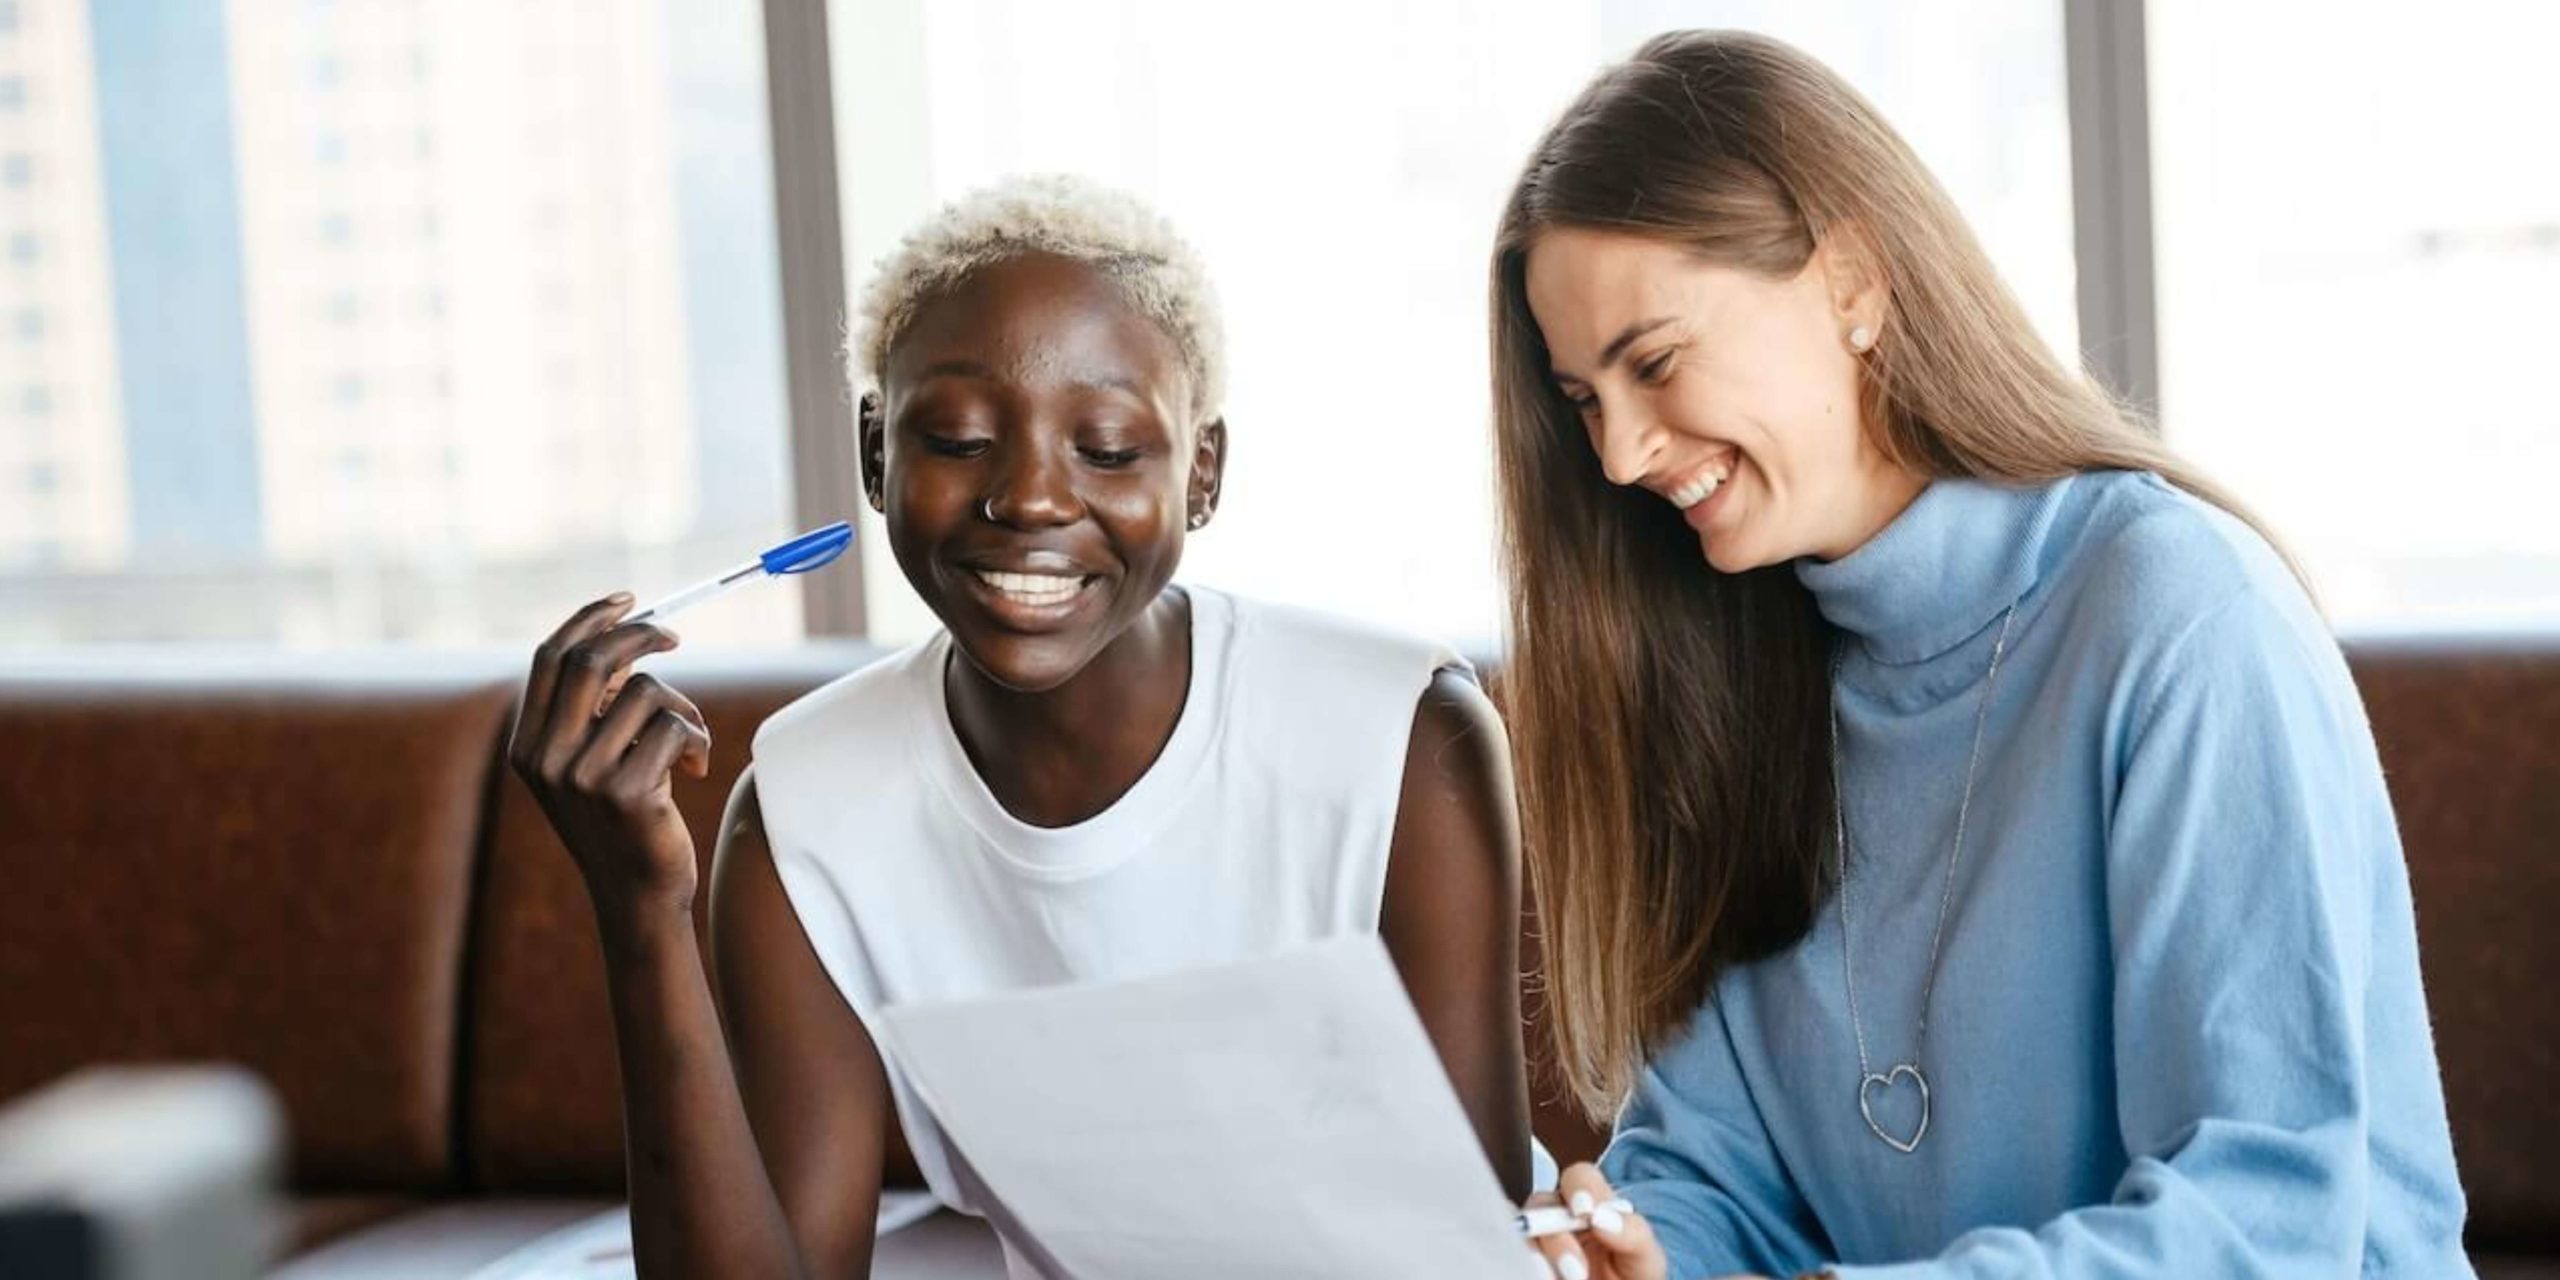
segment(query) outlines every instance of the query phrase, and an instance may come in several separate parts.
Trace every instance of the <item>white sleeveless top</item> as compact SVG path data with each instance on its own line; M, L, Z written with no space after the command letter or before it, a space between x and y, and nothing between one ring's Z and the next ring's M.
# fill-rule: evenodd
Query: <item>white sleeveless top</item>
M759 728L753 750L758 800L779 878L823 966L881 1047L901 1124L931 1190L952 1208L983 1213L973 1177L956 1163L876 1031L875 1011L904 1002L961 1000L1020 988L1133 977L1242 960L1302 942L1376 929L1416 703L1437 672L1465 664L1446 646L1191 586L1192 678L1177 725L1155 764L1105 812L1068 828L1033 828L1005 811L966 757L946 705L947 632L821 688L778 711Z

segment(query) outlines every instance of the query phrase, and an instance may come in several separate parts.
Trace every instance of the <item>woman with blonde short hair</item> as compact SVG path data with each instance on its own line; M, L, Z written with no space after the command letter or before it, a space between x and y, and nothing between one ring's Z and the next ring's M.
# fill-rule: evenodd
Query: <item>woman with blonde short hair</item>
M883 1184L918 1181L954 1209L993 1215L1014 1275L1107 1275L1150 1244L1150 1223L1103 1216L1073 1242L1023 1238L872 1029L885 1008L1227 964L1322 938L1374 933L1388 950L1492 1168L1515 1196L1533 1177L1519 1017L1517 844L1504 734L1465 661L1438 642L1173 581L1187 543L1213 523L1226 474L1225 355L1205 266L1165 220L1130 196L1066 177L1014 179L952 203L915 230L867 289L857 338L862 482L902 574L943 625L932 637L812 691L762 723L720 829L709 884L710 955L694 941L699 852L671 797L675 774L708 770L702 718L680 692L630 665L678 642L617 594L580 609L534 654L510 756L578 865L596 909L621 1067L636 1265L640 1277L864 1276ZM1096 1164L1128 1156L1095 1146L1061 1152Z

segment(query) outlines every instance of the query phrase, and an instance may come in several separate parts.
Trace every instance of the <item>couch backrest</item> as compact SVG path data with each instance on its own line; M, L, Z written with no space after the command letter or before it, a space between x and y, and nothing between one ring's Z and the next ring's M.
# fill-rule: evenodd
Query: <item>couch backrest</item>
M244 1063L273 1084L285 1107L296 1182L337 1188L436 1189L454 1181L452 1102L461 956L477 842L508 686L487 666L425 677L406 669L285 675L272 663L235 678L88 666L0 677L0 865L0 1097L15 1096L85 1063L206 1058Z
M2560 757L2560 637L2531 640L2374 642L2349 646L2351 664L2366 703L2402 831L2415 899L2424 972L2458 1161L2470 1203L2475 1247L2560 1248L2560 1179L2552 1178L2549 1153L2560 1149L2560 980Z
M387 675L325 664L291 675L215 676L102 670L0 678L0 862L12 889L0 899L0 1098L92 1061L218 1057L246 1063L274 1082L287 1107L299 1181L334 1187L613 1191L622 1179L618 1086L591 915L581 887L530 797L498 763L517 675L510 662ZM2560 1248L2560 1189L2541 1175L2541 1153L2560 1148L2560 1004L2545 990L2560 963L2560 695L2560 638L2529 641L2395 641L2348 646L2403 828L2444 1082L2478 1244ZM703 706L714 730L714 777L678 790L704 856L756 725L773 709L878 652L845 646L661 668ZM1588 1155L1598 1138L1543 1087L1538 1130L1561 1155Z

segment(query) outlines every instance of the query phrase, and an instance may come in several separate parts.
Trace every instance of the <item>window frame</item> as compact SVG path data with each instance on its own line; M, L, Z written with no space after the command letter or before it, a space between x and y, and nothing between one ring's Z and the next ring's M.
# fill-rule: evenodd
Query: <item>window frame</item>
M792 486L799 526L815 526L862 506L849 389L839 350L847 298L844 235L828 34L829 0L763 0L781 290L784 299ZM2156 417L2158 406L2157 332L2144 11L2143 0L2058 0L2062 7L2067 108L2069 119L2079 344L2084 367L2128 404ZM842 570L805 581L808 636L865 636L867 623L861 557L848 556Z

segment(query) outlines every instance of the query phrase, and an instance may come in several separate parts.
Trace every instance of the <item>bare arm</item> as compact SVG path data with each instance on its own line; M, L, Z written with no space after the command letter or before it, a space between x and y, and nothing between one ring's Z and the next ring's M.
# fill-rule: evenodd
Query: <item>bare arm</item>
M1381 934L1504 1190L1517 1201L1530 1183L1529 1126L1519 996L1520 868L1514 789L1507 740L1491 702L1472 680L1443 670L1418 701L1407 758L1382 907Z
M713 872L712 943L715 977L740 1095L763 1155L763 1167L813 1275L867 1276L884 1171L911 1165L897 1131L885 1070L871 1037L824 970L782 888L762 825L752 769L740 779L724 821Z
M715 928L736 940L723 964L745 1054L734 1068L691 919L697 883L694 844L671 797L673 771L705 776L709 739L691 702L649 675L622 678L639 657L674 647L674 636L653 626L614 626L631 603L627 596L597 602L573 617L537 651L509 755L577 863L597 916L620 1066L637 1271L644 1277L793 1277L867 1272L886 1109L884 1086L865 1094L868 1040L855 1055L845 1040L860 1028L840 1000L821 1010L808 984L826 981L786 903L778 923L756 910L752 886L714 894ZM742 781L723 826L720 882L748 884L760 863L772 899L778 899L750 781ZM809 1061L827 1053L857 1065L827 1080ZM759 1130L789 1157L768 1164L758 1147ZM808 1154L836 1143L826 1161Z

